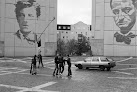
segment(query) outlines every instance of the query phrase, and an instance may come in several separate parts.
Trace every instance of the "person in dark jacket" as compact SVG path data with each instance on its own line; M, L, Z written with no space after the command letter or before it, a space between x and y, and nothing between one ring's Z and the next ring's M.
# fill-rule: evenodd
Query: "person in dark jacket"
M58 55L58 54L57 54L54 59L55 64L55 68L53 74L54 77L56 73L57 76L58 75L59 67L58 63L59 65Z
M60 53L59 58L59 72L61 76L64 71L65 62L62 55Z
M32 75L35 74L36 75L37 74L36 67L36 57L38 56L34 55L34 57L32 59L30 71L30 75L31 73Z
M39 69L40 63L41 65L44 69L43 61L42 63L42 59L41 50L40 53L38 55L39 64L38 67Z
M67 59L66 59L68 66L68 75L66 76L72 76L71 65L71 60L69 56L70 55L67 55Z

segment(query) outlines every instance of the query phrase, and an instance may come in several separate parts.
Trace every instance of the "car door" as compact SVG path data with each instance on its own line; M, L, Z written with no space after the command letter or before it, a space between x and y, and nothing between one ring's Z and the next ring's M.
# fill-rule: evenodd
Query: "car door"
M91 63L91 58L86 58L83 63L82 65L85 67L90 67Z
M97 57L92 57L91 66L92 67L98 67L100 63L99 58Z

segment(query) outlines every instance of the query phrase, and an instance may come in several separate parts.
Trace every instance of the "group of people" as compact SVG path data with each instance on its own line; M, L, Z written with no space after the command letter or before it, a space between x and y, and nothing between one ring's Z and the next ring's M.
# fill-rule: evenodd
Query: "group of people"
M61 54L57 55L59 54L57 54L54 60L55 62L55 68L53 72L53 76L57 75L55 76L60 75L62 75L64 71L65 62L67 62L68 66L68 75L66 76L72 76L71 65L71 60L68 54L66 59L65 60Z
M30 74L33 74L31 75L35 74L36 76L37 72L36 69L37 59L39 63L38 68L40 67L40 63L41 65L44 69L44 64L43 66L41 51L38 55L34 55L34 57L32 59L30 70Z

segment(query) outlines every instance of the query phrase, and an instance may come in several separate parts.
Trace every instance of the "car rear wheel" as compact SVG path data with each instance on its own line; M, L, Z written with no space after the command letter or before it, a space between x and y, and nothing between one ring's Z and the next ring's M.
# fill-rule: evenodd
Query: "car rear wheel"
M103 71L105 70L105 67L104 66L100 66L100 70Z
M82 66L82 65L79 64L78 67L80 69L84 68Z

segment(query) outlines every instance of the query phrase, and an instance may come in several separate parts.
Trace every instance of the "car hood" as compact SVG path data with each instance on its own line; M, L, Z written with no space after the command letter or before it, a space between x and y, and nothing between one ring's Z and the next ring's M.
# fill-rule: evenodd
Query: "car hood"
M74 62L74 64L80 64L84 62L85 61L76 61L78 62Z

